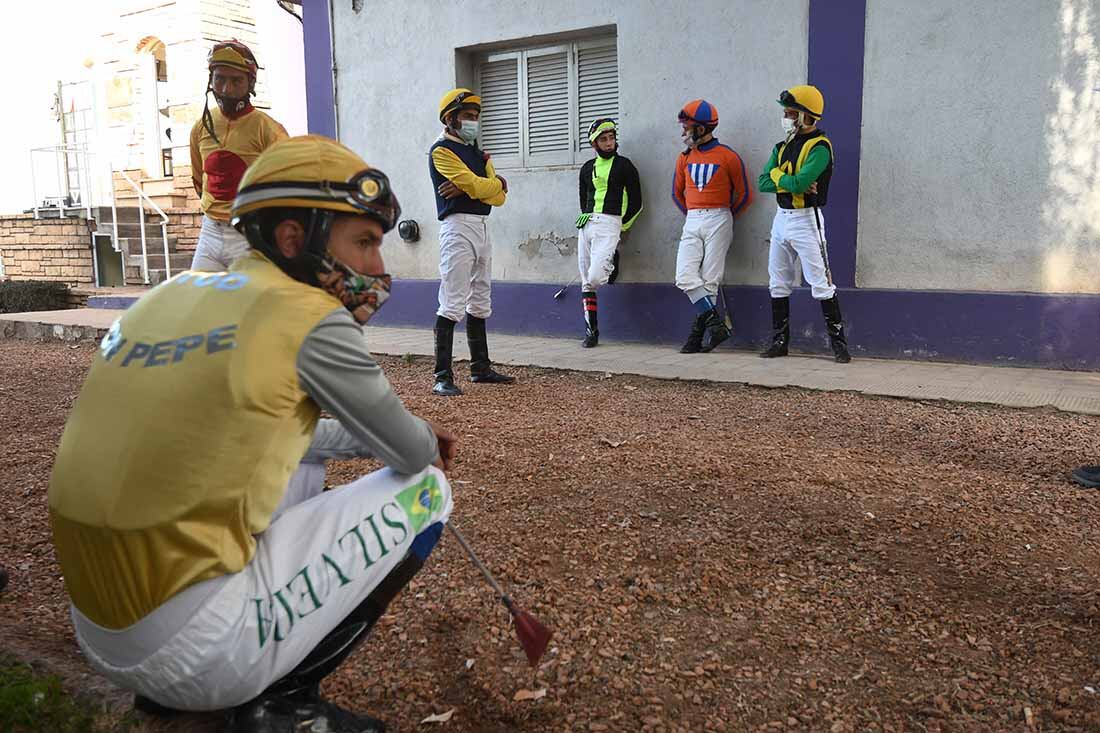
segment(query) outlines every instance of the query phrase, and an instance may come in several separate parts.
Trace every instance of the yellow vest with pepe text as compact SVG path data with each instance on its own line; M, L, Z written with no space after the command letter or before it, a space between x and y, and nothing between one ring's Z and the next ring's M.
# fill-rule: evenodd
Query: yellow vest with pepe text
M49 509L57 555L72 602L88 619L110 630L128 627L195 582L240 571L253 557L256 533L263 532L309 444L320 410L300 387L295 362L304 338L324 317L342 306L335 297L289 278L261 254L253 252L225 273L184 273L152 290L124 314L102 343L63 433L49 488Z

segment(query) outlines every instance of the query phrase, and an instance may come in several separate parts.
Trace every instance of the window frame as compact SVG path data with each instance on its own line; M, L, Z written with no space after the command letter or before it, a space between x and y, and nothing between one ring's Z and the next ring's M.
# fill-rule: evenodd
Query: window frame
M520 48L510 48L478 54L473 60L474 86L479 95L483 92L481 75L484 64L513 59L517 65L517 91L518 109L517 114L519 154L498 156L489 150L496 170L542 170L564 167L578 167L591 157L589 146L582 146L580 125L592 122L579 120L580 108L579 50L611 47L615 50L615 87L616 105L618 109L620 85L617 40L617 34L613 34ZM528 58L550 55L564 53L566 57L568 134L569 148L548 153L530 153L530 102L528 82Z

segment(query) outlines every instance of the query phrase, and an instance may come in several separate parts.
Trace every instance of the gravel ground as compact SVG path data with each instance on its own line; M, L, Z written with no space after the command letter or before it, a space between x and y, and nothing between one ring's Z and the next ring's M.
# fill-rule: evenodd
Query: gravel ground
M398 731L436 728L446 731L717 731L722 730L929 731L1100 730L1100 522L1100 494L1068 483L1067 469L1100 456L1100 419L1063 413L545 370L513 369L520 382L513 386L468 385L466 397L447 400L431 397L428 360L381 359L410 410L455 429L462 441L453 474L456 522L521 605L557 631L540 667L529 669L503 610L452 540L446 537L423 572L397 600L366 644L324 685L329 696L384 718ZM0 341L0 427L3 435L0 558L12 571L11 587L0 596L0 648L60 668L77 688L90 684L67 620L66 597L48 534L46 492L54 449L93 352L91 347ZM331 464L329 482L338 485L375 467L365 460ZM149 730L212 730L212 721L195 719ZM423 718L452 710L449 723L421 724Z

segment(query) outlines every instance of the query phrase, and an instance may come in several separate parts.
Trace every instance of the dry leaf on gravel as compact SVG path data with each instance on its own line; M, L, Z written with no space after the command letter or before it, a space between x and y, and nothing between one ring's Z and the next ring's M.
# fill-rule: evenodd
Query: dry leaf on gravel
M513 701L517 701L537 700L546 697L547 692L546 688L542 688L534 691L523 689L517 691L513 697Z
M459 696L474 702L437 729L455 733L619 730L856 730L1025 731L1025 705L1037 731L1100 730L1100 634L1089 633L1100 619L1100 566L1100 506L1067 481L1068 469L1100 457L1100 417L1055 411L917 402L852 394L658 380L624 374L617 384L594 383L596 375L516 367L517 384L508 389L471 389L461 402L441 401L425 388L422 365L379 356L380 365L409 409L463 436L453 478L457 516L494 572L519 587L561 637L531 678L506 616L459 548L444 543L380 622L371 642L377 653L361 654L326 679L326 692L338 705L377 712L397 730L433 730L423 713ZM0 649L28 660L50 659L81 688L94 676L73 639L69 601L51 544L47 492L55 448L96 348L0 341L0 476L0 562L13 576L0 598ZM328 485L344 485L379 467L375 460L329 461ZM531 705L509 704L519 684L548 690ZM628 437L626 444L604 452L599 436ZM172 727L181 733L213 733L214 728ZM128 714L133 695L117 698Z
M439 723L441 724L450 721L454 714L455 709L453 708L444 713L431 715L421 721L421 724L432 723Z

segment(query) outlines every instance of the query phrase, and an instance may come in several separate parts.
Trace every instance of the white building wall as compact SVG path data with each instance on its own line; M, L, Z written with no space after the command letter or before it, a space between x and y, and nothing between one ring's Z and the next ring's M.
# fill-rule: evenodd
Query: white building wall
M307 121L304 70L303 29L301 23L279 7L274 0L253 0L258 45L265 52L259 63L264 67L262 73L271 105L269 113L283 125L292 136L307 133Z
M677 112L686 101L703 96L717 106L720 114L718 137L740 153L754 179L781 133L779 108L774 101L782 88L806 82L808 1L702 0L683 7L655 0L592 3L586 0L450 2L409 1L367 3L358 15L350 2L333 2L338 116L340 139L390 175L407 217L421 223L422 240L410 246L390 236L385 251L388 269L400 277L431 278L438 277L437 221L425 154L441 130L436 115L438 99L458 81L471 81L456 65L456 48L509 41L612 25L617 29L620 89L621 151L635 162L642 177L645 210L623 248L622 280L669 283L674 277L675 253L683 218L669 197L674 162L681 149ZM513 281L569 281L575 270L578 165L552 170L502 170L510 185L509 202L491 217L495 278ZM728 261L727 282L766 284L766 243L775 203L762 196L740 222Z
M951 0L869 0L867 10L857 282L862 287L1100 293L1100 84L1100 4L1094 0L1003 0L999 2L958 3Z

